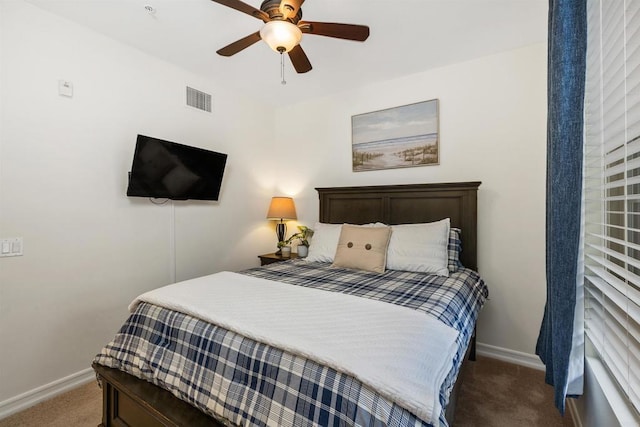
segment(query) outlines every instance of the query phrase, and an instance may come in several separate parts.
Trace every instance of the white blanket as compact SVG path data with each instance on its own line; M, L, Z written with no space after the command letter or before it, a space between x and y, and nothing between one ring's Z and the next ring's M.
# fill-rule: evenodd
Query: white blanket
M271 345L329 366L356 378L390 400L409 410L423 420L436 425L442 409L439 400L440 387L452 366L458 331L421 312L369 299L297 286L226 272L221 272L156 289L139 296L128 306L131 311L142 301L179 311L220 326L257 341Z

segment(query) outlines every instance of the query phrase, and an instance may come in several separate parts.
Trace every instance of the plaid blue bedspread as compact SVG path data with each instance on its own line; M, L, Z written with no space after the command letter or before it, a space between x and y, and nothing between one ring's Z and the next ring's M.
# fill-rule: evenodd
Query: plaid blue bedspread
M430 426L408 411L388 400L350 376L307 359L249 339L235 333L184 314L142 302L129 317L117 335L95 358L96 363L123 371L156 384L226 424L266 426ZM440 399L444 409L456 379L467 346L471 338L478 313L487 295L486 286L477 273L464 268L447 277L400 271L388 271L383 275L354 270L330 268L328 264L292 260L241 272L251 276L373 299L419 310L460 331L458 339L459 348L448 376L440 391ZM440 417L440 425L447 425L443 412Z

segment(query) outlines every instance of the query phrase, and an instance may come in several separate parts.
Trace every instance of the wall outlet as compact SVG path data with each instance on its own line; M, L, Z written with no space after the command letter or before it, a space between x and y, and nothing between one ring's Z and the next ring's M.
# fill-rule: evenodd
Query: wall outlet
M14 238L0 238L0 257L4 257L23 256L23 237L16 237Z

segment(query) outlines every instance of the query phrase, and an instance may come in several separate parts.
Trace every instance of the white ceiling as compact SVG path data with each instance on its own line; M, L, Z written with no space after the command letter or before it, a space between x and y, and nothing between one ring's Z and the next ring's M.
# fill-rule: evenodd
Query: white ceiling
M368 25L372 31L369 39L362 43L305 34L301 43L314 68L310 73L297 75L287 58L285 73L287 86L280 84L280 56L260 42L229 58L216 55L216 50L261 28L262 21L208 0L27 0L32 4L82 24L96 31L191 71L209 77L222 84L277 106L402 76L539 42L546 41L548 0L307 0L302 7L304 19L312 21L341 22ZM244 0L258 9L262 0ZM145 8L146 4L154 7L155 13L150 15Z

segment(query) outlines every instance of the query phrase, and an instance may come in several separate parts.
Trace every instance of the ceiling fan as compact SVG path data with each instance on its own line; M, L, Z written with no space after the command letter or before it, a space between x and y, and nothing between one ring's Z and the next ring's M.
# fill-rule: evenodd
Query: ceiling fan
M368 26L337 23L302 21L302 12L301 7L305 0L264 0L259 10L239 0L211 0L215 2L247 14L263 21L265 25L258 31L234 42L216 51L220 56L231 56L247 48L260 40L264 40L276 52L288 54L295 69L298 73L306 73L312 69L311 63L299 43L303 33L363 42L369 37L369 30Z

